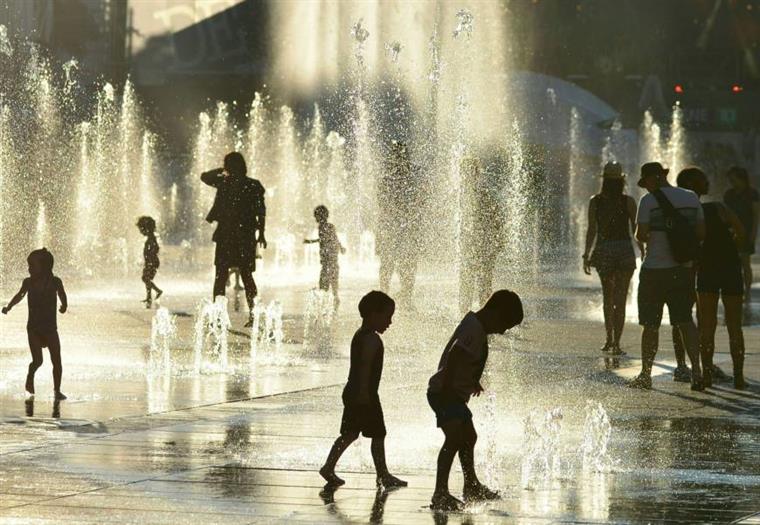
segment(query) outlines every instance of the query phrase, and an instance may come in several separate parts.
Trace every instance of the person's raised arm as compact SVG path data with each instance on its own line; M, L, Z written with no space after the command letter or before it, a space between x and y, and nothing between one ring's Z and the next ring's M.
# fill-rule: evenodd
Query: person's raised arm
M218 168L213 170L208 171L201 174L201 181L206 184L213 187L218 187L224 179L224 168Z
M595 240L597 231L596 216L596 199L592 198L589 202L587 217L587 228L585 242L585 248L583 256L583 270L587 275L591 275L591 267L589 263L589 256Z
M57 279L57 292L61 305L59 310L62 314L66 312L68 305L67 300L67 296L61 279Z
M365 336L362 341L362 356L361 365L359 369L359 379L357 404L366 404L370 403L370 394L369 390L371 377L372 367L375 357L380 348L381 343L379 337L375 333L370 336Z
M26 294L28 290L28 280L24 279L20 288L16 295L11 299L7 306L2 308L2 313L6 314L17 304L23 299Z

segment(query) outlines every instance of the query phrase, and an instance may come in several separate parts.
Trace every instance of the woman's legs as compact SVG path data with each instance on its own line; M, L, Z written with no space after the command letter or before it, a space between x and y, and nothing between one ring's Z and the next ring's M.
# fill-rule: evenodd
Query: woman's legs
M614 336L614 343L617 348L619 345L625 323L627 297L631 279L634 271L620 271L614 273L613 304L614 302L614 324L613 328Z
M215 268L215 278L213 288L213 296L214 300L217 296L225 296L227 282L229 274L229 268L226 266L221 266L217 265Z
M600 273L599 276L602 284L603 300L603 307L604 321L606 333L606 340L605 349L609 349L614 343L614 335L615 305L614 301L615 293L615 278L614 273Z
M699 310L699 316L700 352L703 368L703 373L704 385L707 387L712 385L712 369L715 344L714 340L717 323L717 316L718 294L710 292L699 292L698 296Z
M743 374L744 355L745 351L742 324L742 296L736 295L723 295L722 300L725 311L726 323L729 336L730 353L732 358L734 374L734 384L737 389L743 389L745 385Z

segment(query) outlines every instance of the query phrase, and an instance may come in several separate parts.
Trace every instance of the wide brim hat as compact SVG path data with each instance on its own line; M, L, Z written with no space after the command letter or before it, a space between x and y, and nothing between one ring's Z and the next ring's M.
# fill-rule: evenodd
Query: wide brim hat
M620 179L625 177L623 172L622 167L618 162L614 161L610 161L604 165L602 173L602 177L608 179Z
M640 173L640 178L637 184L639 187L644 188L645 187L643 183L646 178L653 176L657 176L666 175L669 173L669 169L665 168L658 162L650 162L642 165Z

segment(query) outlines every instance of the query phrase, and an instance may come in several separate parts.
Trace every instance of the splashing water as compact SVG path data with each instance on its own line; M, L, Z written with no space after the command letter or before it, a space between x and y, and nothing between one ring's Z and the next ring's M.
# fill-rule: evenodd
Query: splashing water
M367 40L370 35L368 30L363 26L363 18L360 18L352 27L351 31L351 35L358 44L361 45Z
M609 469L610 463L610 458L608 452L608 445L612 429L608 415L602 404L598 401L588 400L586 404L586 415L583 433L583 441L580 448L580 452L582 457L582 467L584 472L605 472Z
M468 38L472 37L474 18L473 14L468 9L461 9L455 14L458 21L457 26L453 32L454 39L463 34Z
M0 53L1 53L7 56L12 56L13 50L8 35L7 27L4 25L0 25Z
M272 350L276 351L280 349L284 336L282 321L283 307L279 301L273 300L266 307L258 301L255 302L251 315L252 319L251 334L251 342L250 353L252 362L255 362L261 358L258 353L259 349ZM268 356L267 361L272 361L271 356Z
M334 298L332 292L315 289L309 292L307 299L304 318L304 348L319 355L324 354L330 351L332 347L332 326L335 309Z
M535 484L544 482L558 477L561 471L560 450L560 433L563 414L559 407L542 412L535 409L524 419L523 456L521 471L521 483L524 488L533 488Z
M202 369L213 369L216 360L216 367L226 370L228 366L228 330L231 325L227 307L227 297L218 296L213 303L206 299L202 300L197 310L195 328L194 353L194 369L196 373L200 373ZM204 352L212 357L213 361L204 362Z
M171 369L171 344L177 337L176 316L172 315L166 307L159 307L156 312L152 320L151 341L149 366L149 370L169 372Z
M393 63L397 63L399 58L400 53L403 48L402 44L397 41L393 41L384 45L385 49L388 56Z

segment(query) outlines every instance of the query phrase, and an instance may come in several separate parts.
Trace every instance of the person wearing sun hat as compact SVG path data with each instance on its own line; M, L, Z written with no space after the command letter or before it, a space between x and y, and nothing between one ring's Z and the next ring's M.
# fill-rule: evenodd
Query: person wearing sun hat
M626 301L631 278L636 267L636 258L632 243L632 234L635 226L636 204L632 197L624 193L625 177L620 163L613 161L605 163L602 173L601 191L590 198L588 209L588 222L583 263L584 272L590 276L592 267L596 269L602 285L606 341L601 350L618 356L624 353L620 347L620 340L625 322Z
M635 388L650 389L652 368L658 348L659 328L662 320L663 308L667 303L671 323L685 348L692 364L691 389L699 391L704 390L700 362L697 330L692 315L694 288L692 269L693 261L685 260L673 247L668 232L676 232L675 227L686 221L685 228L693 227L695 242L703 240L705 236L704 214L698 197L694 192L670 185L667 178L668 170L658 162L650 162L642 165L638 185L649 192L640 199L636 221L636 239L646 244L646 250L640 274L638 297L639 323L643 328L641 344L642 360L641 373L628 385Z

